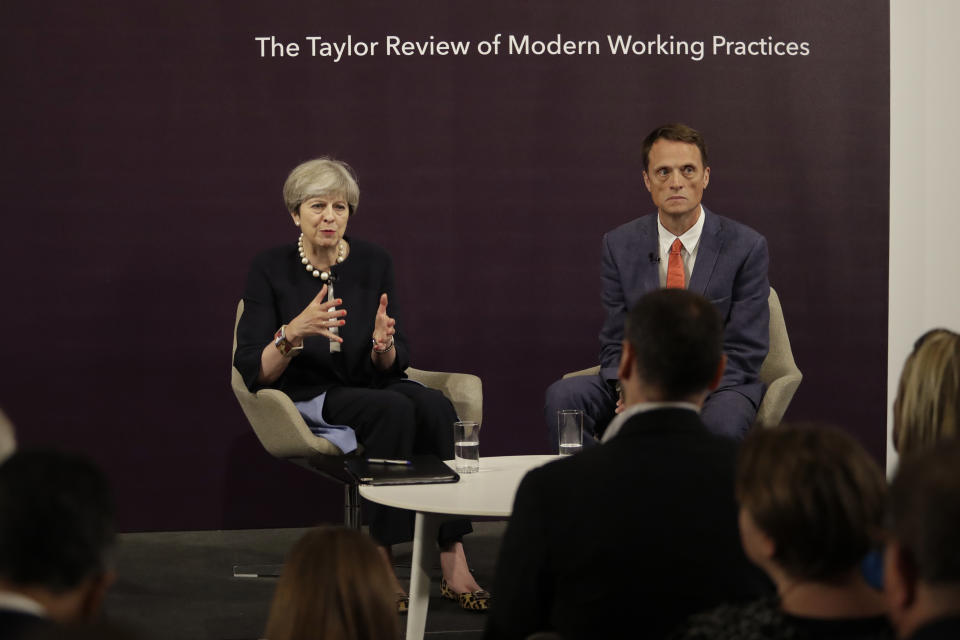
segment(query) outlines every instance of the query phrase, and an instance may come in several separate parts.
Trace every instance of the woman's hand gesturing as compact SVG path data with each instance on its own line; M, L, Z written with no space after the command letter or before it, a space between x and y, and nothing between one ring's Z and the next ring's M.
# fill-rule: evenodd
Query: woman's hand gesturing
M342 304L342 299L337 298L332 300L326 300L328 286L324 285L316 296L304 310L287 325L286 334L291 342L298 347L306 336L321 335L333 341L342 343L343 339L332 330L345 324L343 318L348 312L344 309L335 308Z
M380 298L379 306L376 314L374 331L372 336L374 343L374 350L381 352L387 350L392 344L395 331L395 320L387 314L388 297L386 293L383 293Z

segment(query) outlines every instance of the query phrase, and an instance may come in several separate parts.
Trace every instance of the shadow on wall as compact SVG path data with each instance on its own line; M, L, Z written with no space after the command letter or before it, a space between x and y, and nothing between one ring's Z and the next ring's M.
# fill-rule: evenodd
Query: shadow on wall
M225 529L296 527L314 526L320 523L343 524L343 491L342 487L292 463L274 458L265 451L251 430L233 438L228 449L222 505L221 527Z

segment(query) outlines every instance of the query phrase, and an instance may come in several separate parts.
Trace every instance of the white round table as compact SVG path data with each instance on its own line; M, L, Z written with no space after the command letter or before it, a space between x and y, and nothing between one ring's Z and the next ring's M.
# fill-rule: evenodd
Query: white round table
M411 571L410 598L406 635L407 640L419 640L423 638L429 601L430 579L429 569L433 562L439 523L449 515L507 517L511 514L515 494L521 480L529 470L559 458L555 455L525 455L481 458L479 473L461 474L459 482L443 484L380 486L360 485L359 492L362 497L383 505L416 511ZM445 461L453 468L453 461Z

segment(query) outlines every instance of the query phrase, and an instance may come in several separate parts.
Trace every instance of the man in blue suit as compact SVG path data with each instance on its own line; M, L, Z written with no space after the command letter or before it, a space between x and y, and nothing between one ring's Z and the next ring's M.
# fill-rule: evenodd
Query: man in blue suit
M717 309L724 323L724 352L728 361L722 380L703 405L701 417L710 431L735 438L742 438L753 422L765 389L758 374L769 347L769 313L768 250L765 238L751 228L708 211L700 202L710 179L706 143L699 132L683 124L667 124L653 130L643 142L644 182L658 211L629 222L605 234L602 246L602 303L607 314L600 334L600 374L558 380L546 390L546 419L551 440L557 441L556 411L560 409L583 409L585 443L599 440L609 421L622 410L616 386L626 312L646 293L659 288L685 288L707 297Z

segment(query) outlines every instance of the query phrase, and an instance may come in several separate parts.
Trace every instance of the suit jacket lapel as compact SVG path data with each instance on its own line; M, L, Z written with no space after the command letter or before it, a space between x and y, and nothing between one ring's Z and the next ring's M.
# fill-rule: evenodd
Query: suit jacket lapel
M696 259L688 290L703 295L714 269L723 245L723 226L718 216L704 208L705 217L704 226L698 246Z
M658 214L654 214L641 219L640 237L642 282L643 286L642 292L649 292L660 288L659 273L659 263L657 259L660 253L657 220Z

